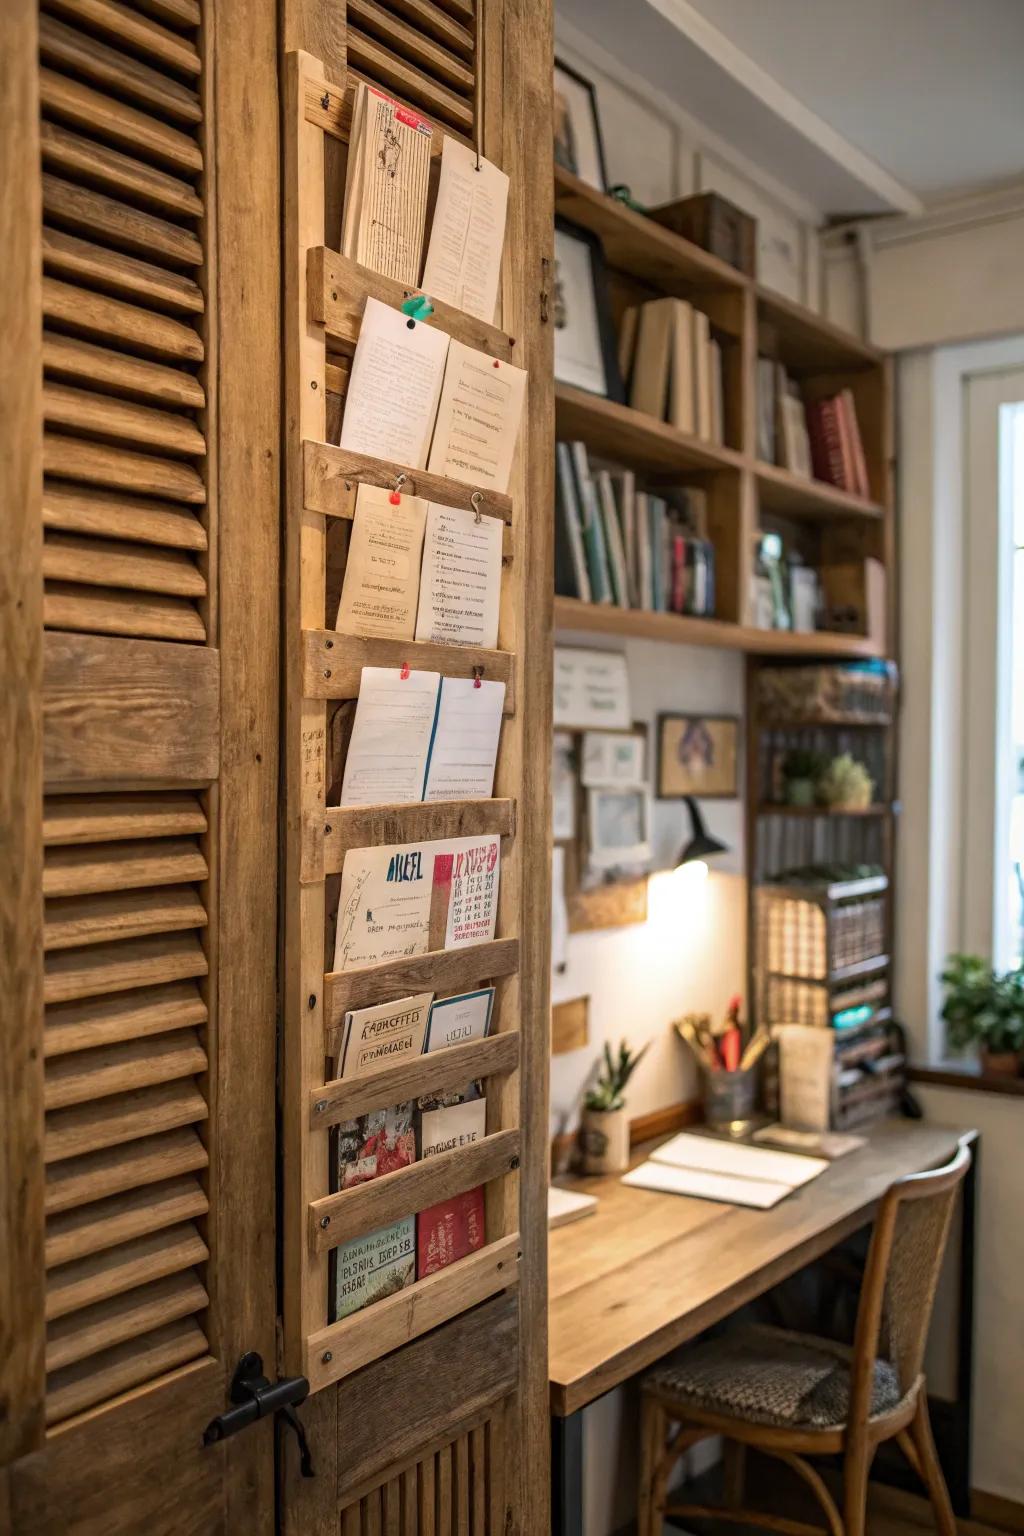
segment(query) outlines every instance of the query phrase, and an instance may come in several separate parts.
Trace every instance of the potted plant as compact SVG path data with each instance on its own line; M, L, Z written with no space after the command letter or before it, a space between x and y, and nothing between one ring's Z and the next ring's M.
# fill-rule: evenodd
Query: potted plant
M987 1075L1017 1076L1020 1068L1019 1054L1024 1046L1024 969L1019 968L1000 975L981 956L952 954L940 976L946 992L941 1015L947 1025L947 1037L951 1048L961 1051L970 1046L977 1046L982 1072Z
M786 752L782 765L785 804L799 807L814 805L817 781L825 766L825 760L821 754L808 749L796 748Z
M589 1173L609 1173L625 1171L629 1162L629 1124L623 1095L628 1082L648 1049L646 1045L637 1053L632 1052L626 1042L622 1040L616 1056L606 1041L598 1077L585 1096L581 1136L583 1171Z
M874 782L864 765L847 753L832 758L818 781L818 795L823 804L837 809L864 810L871 806L874 787Z

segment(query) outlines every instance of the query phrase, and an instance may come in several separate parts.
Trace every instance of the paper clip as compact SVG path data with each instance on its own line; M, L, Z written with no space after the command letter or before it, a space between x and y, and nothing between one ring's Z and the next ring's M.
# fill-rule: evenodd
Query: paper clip
M472 667L473 683L475 689L479 689L482 685L482 681L485 668L481 665L476 665Z
M393 487L389 496L389 503L396 506L400 504L401 500L400 491L407 478L403 472L396 475Z
M474 513L475 524L480 525L482 521L481 507L482 497L482 493L478 490L472 493L471 498L471 502Z
M409 680L410 674L410 666L407 660L402 665L400 672L400 680Z
M424 321L434 312L429 297L424 294L418 294L410 297L404 301L401 307L401 312L408 317L409 328L413 328L417 320Z

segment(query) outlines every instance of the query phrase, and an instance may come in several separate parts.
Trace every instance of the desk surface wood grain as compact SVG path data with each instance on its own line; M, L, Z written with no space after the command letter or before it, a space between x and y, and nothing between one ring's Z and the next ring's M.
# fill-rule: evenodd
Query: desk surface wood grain
M878 1199L894 1179L943 1164L957 1147L958 1133L948 1128L895 1119L872 1129L867 1146L832 1164L821 1176L770 1210L763 1211L626 1187L616 1177L576 1179L570 1185L599 1197L596 1215L553 1231L549 1238L549 1368L551 1411L560 1417L573 1413L792 1274L872 1219ZM639 1149L638 1162L656 1144Z

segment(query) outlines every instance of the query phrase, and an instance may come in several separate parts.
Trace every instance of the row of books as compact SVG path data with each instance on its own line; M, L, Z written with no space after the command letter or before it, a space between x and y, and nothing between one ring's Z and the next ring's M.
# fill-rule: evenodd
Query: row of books
M707 516L706 495L701 489L686 487L650 492L638 489L633 471L614 466L592 466L585 444L579 441L556 444L556 593L589 602L659 612L712 616L715 610L715 551L706 533Z
M335 1322L445 1267L481 1247L485 1240L484 1188L479 1186L340 1246L331 1256L330 1317ZM473 1144L486 1134L486 1101L477 1082L449 1091L371 1111L337 1127L332 1139L332 1189L344 1191L427 1158ZM384 1005L351 1011L345 1017L335 1067L338 1078L357 1078L416 1055L483 1038L490 1030L494 995L493 987L435 1001L431 992L405 997Z
M871 491L854 398L849 388L829 397L804 402L799 387L781 364L759 357L757 375L757 457L868 499Z
M671 424L678 430L716 444L724 443L724 423L722 349L712 337L708 315L681 298L663 297L625 310L619 334L619 363L631 407Z

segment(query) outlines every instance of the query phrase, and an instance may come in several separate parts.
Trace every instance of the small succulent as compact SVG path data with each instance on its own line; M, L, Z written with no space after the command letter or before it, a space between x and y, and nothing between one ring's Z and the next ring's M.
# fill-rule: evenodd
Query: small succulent
M594 1085L586 1092L585 1105L588 1110L601 1111L611 1111L621 1109L624 1105L624 1089L648 1049L649 1043L634 1054L624 1040L620 1044L617 1055L613 1055L610 1045L605 1043L600 1072Z
M864 765L856 760L847 752L832 759L818 781L818 794L823 804L834 806L841 806L853 809L866 809L871 805L874 782Z

